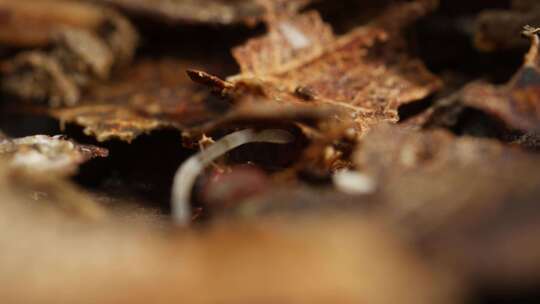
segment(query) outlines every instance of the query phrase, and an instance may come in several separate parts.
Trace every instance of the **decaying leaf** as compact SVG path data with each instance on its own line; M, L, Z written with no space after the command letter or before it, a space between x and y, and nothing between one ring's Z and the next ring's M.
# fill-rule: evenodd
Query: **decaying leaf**
M36 135L20 138L11 139L9 138L0 138L0 156L9 159L9 164L13 167L23 169L30 171L50 174L67 175L75 173L80 165L90 159L97 157L106 157L108 154L108 150L94 146L77 144L70 140L65 139L61 136L56 136L52 137L44 135Z
M324 23L316 12L310 12L300 15L276 14L266 18L269 31L266 36L254 39L233 50L233 54L240 65L242 73L223 82L218 81L207 75L199 74L194 80L214 87L227 95L232 95L241 100L254 96L263 97L273 102L289 105L331 106L344 112L339 117L338 121L355 122L357 131L365 131L369 126L381 121L398 121L397 109L400 105L426 97L440 87L441 83L435 76L428 72L419 60L412 59L400 49L400 39L396 31L416 16L424 14L431 6L425 2L412 2L390 9L374 23L356 29L343 37L335 37L330 27Z
M266 12L264 2L273 2L288 6L288 9L294 10L310 2L310 0L232 0L144 0L99 0L100 2L112 4L127 11L158 17L161 22L166 21L170 23L178 23L176 22L192 23L227 24L246 23L251 24L263 18Z
M540 168L540 158L536 155L523 152L516 148L507 147L495 141L466 137L457 138L445 131L416 132L399 127L385 126L370 132L364 139L355 156L358 168L376 181L379 199L376 205L382 208L383 212L398 220L400 227L410 229L421 245L440 254L454 264L455 268L483 281L500 285L533 282L540 276L540 247L533 236L540 228L540 209L537 203L540 192L540 174L534 168Z
M282 123L289 121L305 121L320 119L331 113L329 108L314 109L310 107L276 107L271 105L252 107L246 104L231 107L226 101L218 100L203 88L193 82L184 73L190 66L189 62L172 59L148 60L140 61L125 71L122 77L109 83L95 86L81 101L77 106L50 110L51 115L60 120L62 125L73 123L83 127L85 134L96 137L98 141L106 141L114 138L130 142L141 134L164 128L175 128L181 130L186 138L197 139L205 132L211 132L224 127L274 121Z
M83 91L92 81L108 79L113 68L131 61L137 42L137 34L127 19L109 9L72 1L60 1L24 0L19 2L5 1L0 2L0 12L4 12L6 25L0 33L0 43L16 46L38 47L47 46L46 50L35 50L21 53L11 60L2 65L3 80L2 85L3 90L24 100L47 101L51 106L70 105L77 103ZM29 28L28 22L34 26Z
M463 101L465 105L479 109L489 113L500 119L513 128L525 131L536 131L540 130L540 70L539 63L540 40L536 29L528 28L524 31L531 39L531 49L525 58L524 65L510 81L506 86L499 87L483 84L473 84L464 89L463 96Z
M524 32L531 40L531 48L525 57L524 64L506 85L497 86L481 81L474 82L464 87L461 92L455 94L451 97L440 101L425 115L427 126L441 125L450 126L457 124L466 109L476 109L503 123L508 130L517 130L525 132L536 132L540 130L540 88L539 84L540 74L539 60L540 40L536 29L527 27Z
M193 84L183 73L187 69L186 62L169 59L161 60L147 60L139 62L126 71L121 79L94 87L88 95L84 96L80 104L74 107L55 109L51 110L52 115L60 120L62 124L74 123L83 127L85 134L95 136L99 142L115 138L129 142L141 134L147 133L157 129L171 127L186 127L202 123L218 116L220 111L215 110L207 99L208 94Z
M540 155L522 148L540 148L540 30L528 26L524 33L533 43L522 68L505 86L476 81L459 89L480 74L496 81L514 59L509 51L480 54L470 46L470 15L486 8L507 7L509 0L464 1L441 2L439 12L426 16L438 6L438 0L371 0L350 6L355 1L265 0L20 0L0 0L0 86L8 93L0 101L1 127L7 134L0 133L0 296L2 303L148 303L291 303L440 304L500 302L499 292L520 296L540 281ZM533 0L514 0L512 11L480 14L476 41L484 51L517 47L513 27L525 20L534 25L540 6ZM137 40L134 28L115 9L133 18L144 43L130 66ZM77 144L95 139L108 148ZM234 75L234 59L240 68L239 74L224 79L214 75ZM482 69L484 55L495 67ZM64 132L73 138L39 135ZM449 80L445 85L426 66ZM227 53L232 45L247 38L246 43ZM262 37L246 38L256 31L267 31ZM427 98L439 90L444 99ZM442 47L433 49L429 36ZM247 29L260 21L267 26ZM23 103L31 99L49 104ZM411 50L417 50L422 60L413 56Z
M488 52L497 50L526 47L526 43L516 35L522 27L528 24L535 25L540 25L540 2L533 0L511 0L511 9L505 10L500 10L488 9L479 14L476 21L475 40L475 44L478 49Z
M324 187L277 187L245 200L227 213L239 217L255 218L296 214L323 214L330 216L344 212L351 214L370 214L378 218L385 218L396 225L405 238L411 240L423 252L454 270L456 274L474 280L477 285L498 287L523 286L536 282L540 276L540 247L534 236L540 229L540 209L536 201L540 193L540 173L530 168L540 168L540 157L502 144L492 140L464 137L458 138L446 131L441 130L421 132L399 126L382 125L374 128L362 140L354 156L358 171L340 175L341 182L334 178L339 190L354 190L343 193Z

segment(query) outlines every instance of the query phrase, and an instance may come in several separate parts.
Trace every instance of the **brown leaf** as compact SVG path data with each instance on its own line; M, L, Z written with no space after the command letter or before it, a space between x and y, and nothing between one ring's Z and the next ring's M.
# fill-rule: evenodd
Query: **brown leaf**
M527 27L524 33L531 37L531 47L525 57L524 64L507 84L498 86L482 81L478 81L468 84L460 91L447 98L437 101L433 107L416 119L416 123L426 126L438 126L455 127L468 109L474 109L486 114L497 122L502 122L507 131L517 130L532 133L540 131L540 60L539 56L540 42L536 29ZM491 127L492 132L497 130Z
M234 49L233 54L240 65L242 73L215 87L222 89L222 93L236 96L240 100L256 96L263 97L279 104L304 105L319 107L323 105L331 106L343 112L338 121L355 122L358 130L363 130L380 121L398 121L397 109L400 105L426 97L440 87L441 83L435 76L428 72L419 60L413 59L399 49L400 40L394 31L399 28L400 20L406 23L410 21L410 11L419 11L423 4L416 2L398 6L405 9L402 13L401 19L396 17L398 9L391 9L374 23L357 29L342 37L334 37L329 26L324 23L316 12L310 12L300 15L280 15L270 16L267 20L269 31L266 36L249 41L246 45ZM394 23L388 21L390 16L395 17Z
M200 124L218 116L220 111L212 110L206 101L208 94L198 87L185 76L184 71L190 66L186 62L169 59L161 60L143 60L126 70L121 78L110 83L96 86L82 99L80 104L74 107L51 110L51 114L63 123L74 123L83 127L85 134L95 136L98 141L104 141L114 138L129 142L141 134L148 133L157 129L177 127L182 128Z
M0 138L0 156L9 159L9 164L13 167L23 169L27 171L61 175L61 176L70 175L76 172L80 164L97 157L106 157L109 152L105 149L88 145L81 145L58 136L52 137L44 135L36 135L16 139Z
M540 50L540 39L537 33L532 30L533 32L529 33L531 40L531 47L529 53L526 55L524 64L521 68L514 76L509 83L504 86L497 87L486 83L475 83L470 85L465 88L462 94L462 100L465 105L471 107L476 108L492 115L503 121L512 128L524 131L540 131L540 59L538 53Z
M537 0L513 0L511 3L511 9L504 10L486 9L479 14L475 22L475 46L482 51L489 52L499 50L518 48L525 48L526 44L517 34L525 24L537 25L540 23L540 6Z
M499 285L532 282L540 276L540 246L527 236L540 230L540 210L537 203L540 186L540 173L532 168L540 168L540 159L537 155L525 153L515 148L509 148L495 141L466 137L457 138L446 131L415 132L399 127L384 126L374 130L365 137L355 156L356 163L362 172L375 180L378 190L375 206L395 219L403 229L409 229L420 245L443 257L457 269L486 283Z
M417 132L401 126L381 125L372 129L362 140L354 154L354 158L358 171L349 171L345 181L336 179L340 172L333 175L335 186L342 191L353 189L357 193L353 195L322 187L281 186L244 201L233 214L237 217L259 218L263 216L278 217L288 214L323 214L330 217L342 213L361 215L371 214L382 221L389 220L397 227L401 236L409 240L428 257L452 269L457 274L473 281L482 287L508 288L528 286L536 283L540 275L540 247L534 236L540 229L540 209L537 203L540 192L540 174L535 168L540 168L540 157L502 144L496 141L467 137L457 137L444 130Z
M185 23L197 23L220 24L226 25L230 24L245 23L251 24L262 19L266 12L265 2L275 2L285 6L289 6L289 9L294 10L310 2L310 0L232 0L173 0L99 0L100 2L112 4L127 11L156 17L161 22L176 23L180 22Z

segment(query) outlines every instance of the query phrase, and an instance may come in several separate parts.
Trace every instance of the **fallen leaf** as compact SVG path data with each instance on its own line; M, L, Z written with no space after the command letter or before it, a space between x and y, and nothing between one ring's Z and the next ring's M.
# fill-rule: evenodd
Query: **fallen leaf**
M462 96L462 100L465 106L476 108L489 114L505 122L510 128L525 131L540 131L540 60L539 56L540 46L540 39L535 29L526 29L526 31L531 38L531 47L525 58L524 64L511 80L508 84L499 87L484 83L475 83L468 86L463 90Z
M208 94L189 80L184 73L188 66L186 62L169 59L161 60L144 60L137 63L126 71L121 78L106 84L97 85L81 101L79 105L73 107L56 109L51 109L51 115L60 120L62 125L69 123L74 123L83 127L85 134L96 137L97 141L106 141L114 138L130 142L138 136L158 129L178 127L185 128L203 123L220 115L220 109L213 109L207 100Z
M526 43L516 35L522 28L525 24L538 25L540 22L540 6L537 0L511 0L511 9L486 9L479 14L475 22L475 46L480 50L486 52L492 52L498 50L521 48L526 48Z
M101 2L114 5L128 12L133 12L144 15L158 17L160 22L177 23L202 23L228 25L231 24L243 23L252 24L261 19L266 13L264 2L268 2L268 0L234 0L232 1L220 0L117 0L98 0ZM272 2L278 2L282 5L287 6L292 10L299 8L310 2L310 0L295 0L291 1L281 0L269 0Z
M390 9L372 24L358 28L343 37L335 37L330 27L324 23L317 12L310 12L299 15L282 14L270 15L267 19L268 32L266 36L250 40L245 45L234 49L233 54L241 68L241 74L230 77L225 81L216 80L209 75L200 74L194 80L210 86L226 95L232 95L241 101L253 97L267 99L272 102L289 105L330 106L343 112L337 121L354 122L358 131L362 132L380 121L398 122L397 108L401 105L424 98L439 88L441 84L437 77L430 73L419 60L410 58L400 47L401 43L396 31L419 15L425 14L430 5L423 2L411 2Z
M517 148L508 147L496 141L469 137L457 137L444 130L417 132L399 126L382 126L373 130L364 138L355 155L356 164L360 171L373 179L377 186L376 198L370 200L378 210L396 220L400 227L409 231L421 247L443 257L456 269L486 284L501 286L533 282L540 274L540 247L529 236L540 229L540 210L537 203L540 186L540 175L537 170L530 169L540 167L540 159L537 155L524 152Z
M507 84L497 86L483 81L476 81L467 85L460 91L447 98L437 101L434 106L421 116L417 121L427 127L436 126L455 127L468 109L474 109L486 114L497 122L501 122L508 131L518 130L527 133L533 133L540 130L540 60L539 56L540 42L536 29L527 27L524 32L531 38L531 47L525 58L523 65ZM496 131L492 127L491 131Z
M9 164L13 167L23 169L30 171L64 176L74 174L78 169L79 165L93 158L100 157L105 157L109 154L106 149L88 145L81 145L60 136L53 137L44 135L36 135L25 137L12 139L8 138L0 138L0 156L9 159Z

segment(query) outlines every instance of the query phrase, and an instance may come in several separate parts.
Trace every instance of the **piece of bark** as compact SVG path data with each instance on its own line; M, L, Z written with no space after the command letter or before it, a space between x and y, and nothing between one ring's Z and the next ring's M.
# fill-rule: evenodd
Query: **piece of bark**
M78 169L79 165L93 158L100 157L105 157L109 154L106 149L88 145L81 145L60 136L56 136L52 137L44 135L35 135L26 137L13 139L7 138L0 138L0 156L9 159L9 164L13 167L25 170L31 172L37 172L65 176L73 175Z

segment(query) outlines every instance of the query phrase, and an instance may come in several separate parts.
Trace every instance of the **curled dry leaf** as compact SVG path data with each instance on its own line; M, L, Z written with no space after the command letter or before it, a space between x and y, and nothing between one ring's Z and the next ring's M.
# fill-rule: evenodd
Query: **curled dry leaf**
M525 24L540 25L540 2L533 0L512 0L511 9L501 10L488 9L480 13L476 20L475 39L475 44L478 49L488 52L492 51L516 48L525 48L526 44L517 34Z
M13 167L23 169L32 172L37 172L50 174L69 175L76 172L80 164L97 157L106 157L109 152L105 149L89 145L81 145L60 136L35 135L26 137L12 139L8 138L0 138L0 156L9 159L9 164Z
M134 12L140 14L158 17L161 22L166 21L170 23L175 23L179 22L186 23L228 24L245 23L251 24L261 19L266 13L264 2L278 2L282 5L288 6L288 9L294 10L310 2L310 0L235 0L136 0L97 0L100 2L112 4L128 12Z
M525 27L524 34L531 38L531 47L525 57L524 64L507 84L498 86L482 81L477 81L467 85L459 92L447 98L440 100L420 118L420 123L426 126L443 126L452 127L456 125L467 109L474 109L493 117L495 121L503 123L507 130L512 131L517 130L531 134L540 131L540 63L539 53L540 49L540 41L537 28Z
M540 39L536 29L526 28L524 33L531 38L531 49L525 57L524 65L505 86L497 87L489 84L481 83L475 83L470 85L465 88L462 94L462 100L464 105L478 109L496 117L506 123L510 128L525 131L540 131L540 60L539 56L540 46Z
M419 60L410 58L407 54L400 50L401 43L396 31L416 17L425 13L431 5L426 1L401 4L396 8L391 8L372 24L358 28L343 37L335 37L330 27L322 21L318 13L310 12L299 15L281 14L279 12L267 18L268 32L266 36L250 40L245 45L234 49L233 54L241 68L241 74L231 77L226 81L219 81L212 77L201 73L194 80L213 87L223 94L234 97L242 102L254 97L267 99L278 104L293 105L305 105L313 107L330 106L341 111L338 121L354 123L358 131L365 131L368 127L381 121L389 121L394 122L398 121L397 109L400 105L424 98L439 88L441 84L439 80L427 70Z
M534 168L540 168L540 158L536 155L523 152L518 149L505 146L495 141L466 137L457 138L446 131L415 132L399 127L382 126L372 131L363 140L355 156L356 163L363 173L376 180L378 191L375 205L380 207L383 213L390 215L403 229L407 228L422 247L443 257L457 269L487 284L525 284L534 282L540 275L540 247L532 235L540 230L540 209L537 203L540 192L540 174Z
M130 62L137 44L137 34L127 19L109 9L84 3L70 1L30 0L20 1L0 1L0 12L6 17L0 17L6 24L0 28L0 43L18 47L48 47L44 50L23 52L2 65L3 80L2 89L24 100L47 101L51 106L72 105L78 102L84 88L94 81L107 79L114 67Z

